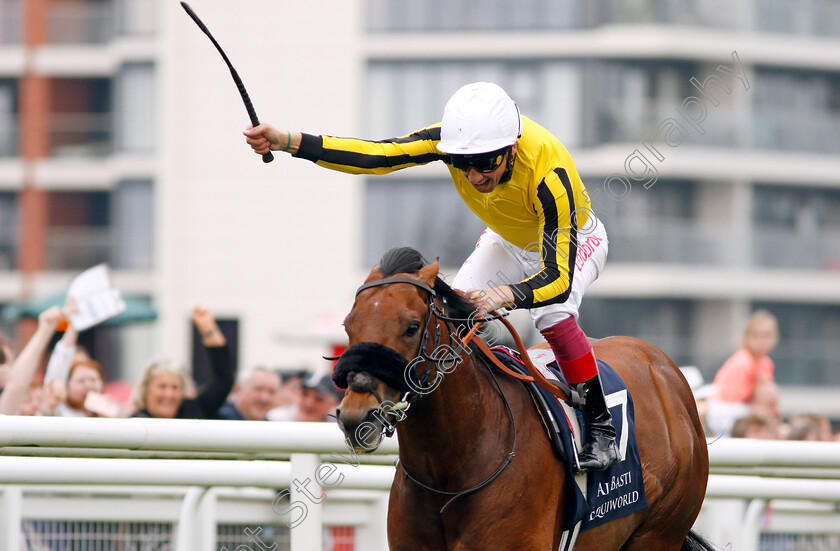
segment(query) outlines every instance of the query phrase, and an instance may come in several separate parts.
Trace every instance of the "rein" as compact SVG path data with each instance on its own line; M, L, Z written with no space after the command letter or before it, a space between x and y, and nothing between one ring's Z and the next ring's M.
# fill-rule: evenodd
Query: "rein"
M505 318L497 318L503 323L510 333L513 338L520 353L520 358L523 362L531 375L531 377L522 375L510 369L501 362L483 340L475 336L480 325L486 320L478 321L462 341L466 346L471 340L475 340L476 345L480 348L496 367L515 378L528 382L536 381L539 385L547 390L557 397L567 402L569 401L569 396L563 389L548 381L536 367L531 360L520 336L511 323Z
M501 388L494 372L487 366L496 388L499 392L505 404L513 429L513 441L510 452L506 455L502 463L491 475L481 482L468 489L457 492L451 492L435 489L421 482L416 478L408 473L404 466L402 470L406 478L419 487L433 494L446 497L450 497L438 513L443 514L448 507L457 499L477 492L492 483L506 468L511 462L515 454L517 438L517 431L515 417L509 402Z

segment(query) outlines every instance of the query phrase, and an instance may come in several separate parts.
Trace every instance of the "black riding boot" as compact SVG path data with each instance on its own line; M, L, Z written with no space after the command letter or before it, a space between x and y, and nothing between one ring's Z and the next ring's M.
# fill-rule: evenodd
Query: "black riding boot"
M582 408L582 412L585 419L587 438L582 450L579 455L580 471L596 471L603 470L619 461L619 451L615 441L616 432L611 422L612 418L606 403L599 375L578 385L578 391L584 395L585 402Z

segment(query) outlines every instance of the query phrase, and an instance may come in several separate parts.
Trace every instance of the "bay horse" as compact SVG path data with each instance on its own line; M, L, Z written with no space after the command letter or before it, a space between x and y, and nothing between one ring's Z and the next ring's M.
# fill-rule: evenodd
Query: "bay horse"
M344 323L350 346L335 365L334 382L347 390L338 410L337 421L355 452L370 452L380 444L384 433L398 435L399 461L390 494L387 528L391 551L557 550L563 525L565 485L573 484L554 452L530 395L524 384L491 368L484 354L472 344L458 348L467 327L456 320L468 320L475 309L438 276L438 263L426 264L419 252L407 247L388 251L366 278ZM707 446L692 393L676 365L660 350L644 341L626 337L609 337L594 343L595 355L615 368L634 397L636 431L648 508L580 533L575 550L627 551L708 550L714 548L690 530L703 502L708 474Z

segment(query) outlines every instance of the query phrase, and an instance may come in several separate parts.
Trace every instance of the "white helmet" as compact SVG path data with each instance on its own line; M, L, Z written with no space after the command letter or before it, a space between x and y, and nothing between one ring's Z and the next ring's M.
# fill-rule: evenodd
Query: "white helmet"
M449 154L471 155L495 151L514 144L521 134L521 120L518 108L515 103L502 88L495 84L483 82L476 82L462 87L450 98L445 107L441 127L441 139L437 146L438 151Z

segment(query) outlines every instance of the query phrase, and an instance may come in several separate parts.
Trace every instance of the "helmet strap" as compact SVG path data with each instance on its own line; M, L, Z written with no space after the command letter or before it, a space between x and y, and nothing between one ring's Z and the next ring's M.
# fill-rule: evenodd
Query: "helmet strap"
M515 163L515 156L513 150L513 146L510 146L508 150L508 156L506 164L506 169L502 176L500 180L499 184L505 183L511 179L512 175L513 168Z

